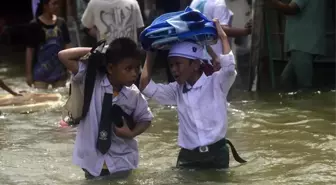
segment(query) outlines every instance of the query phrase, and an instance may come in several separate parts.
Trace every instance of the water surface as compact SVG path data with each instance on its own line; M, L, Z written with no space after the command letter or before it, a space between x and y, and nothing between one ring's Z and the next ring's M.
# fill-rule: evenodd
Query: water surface
M191 171L178 170L174 168L178 151L177 142L177 120L175 108L160 106L150 100L150 105L155 116L152 127L145 133L138 137L140 153L140 165L128 179L116 181L109 179L89 181L84 179L84 175L80 168L73 165L71 160L73 146L76 130L72 128L59 128L58 123L61 118L61 107L27 113L5 113L0 116L0 184L7 185L41 185L50 184L57 185L90 184L105 185L112 184L135 185L165 185L178 184L189 185L193 184L216 185L226 184L230 185L291 184L307 184L315 185L336 184L336 166L335 159L336 149L335 130L336 126L335 115L335 91L290 94L264 93L254 94L237 91L229 105L229 127L227 136L231 140L242 157L247 160L248 164L240 165L231 158L231 168L227 170ZM17 90L26 90L27 87L24 82L22 66L1 64L0 77ZM50 90L50 92L59 92L64 95L64 101L67 95L67 89Z

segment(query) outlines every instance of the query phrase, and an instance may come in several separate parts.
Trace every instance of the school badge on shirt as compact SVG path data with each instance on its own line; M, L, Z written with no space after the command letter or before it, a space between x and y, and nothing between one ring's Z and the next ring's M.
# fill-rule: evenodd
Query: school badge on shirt
M108 131L103 130L101 131L100 131L99 135L99 139L102 140L107 140L108 133L106 132Z

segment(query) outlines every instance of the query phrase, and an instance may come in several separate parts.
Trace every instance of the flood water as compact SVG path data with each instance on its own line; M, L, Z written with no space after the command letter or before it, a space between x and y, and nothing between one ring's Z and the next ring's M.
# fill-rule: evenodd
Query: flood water
M177 120L175 108L160 106L151 101L150 105L155 116L152 127L138 138L140 151L140 165L128 179L114 181L110 179L96 180L85 180L83 171L72 163L72 151L76 130L72 128L59 128L58 123L61 118L61 107L29 113L3 113L0 118L0 185L72 185L76 184L83 185L90 184L105 185L109 184L136 185L167 185L178 184L227 185L296 184L315 185L336 184L336 150L335 91L320 92L316 91L311 93L288 94L268 93L253 94L245 92L234 93L235 95L230 103L228 116L229 122L229 127L227 136L234 144L239 153L248 163L241 165L231 159L231 169L219 171L186 171L174 169L178 150L177 141ZM25 83L23 66L1 64L0 77L16 90L28 90ZM66 88L48 91L62 93L65 101L68 92Z

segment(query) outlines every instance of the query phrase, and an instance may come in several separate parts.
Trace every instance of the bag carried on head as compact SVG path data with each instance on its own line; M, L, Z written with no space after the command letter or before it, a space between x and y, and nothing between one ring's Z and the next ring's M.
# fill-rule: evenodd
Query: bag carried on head
M174 44L179 42L188 41L195 42L201 45L211 45L217 43L217 31L215 26L213 22L205 17L202 13L197 10L188 7L183 11L175 12L163 14L154 20L151 25L146 28L140 35L140 39L142 46L145 50L153 49L157 49L162 50L168 49Z

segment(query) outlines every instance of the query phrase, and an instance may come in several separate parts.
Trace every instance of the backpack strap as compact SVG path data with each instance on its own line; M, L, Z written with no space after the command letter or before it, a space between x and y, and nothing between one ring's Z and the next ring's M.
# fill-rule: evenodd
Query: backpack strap
M91 49L90 53L91 53L88 59L87 63L87 69L85 79L84 91L84 95L82 113L81 117L80 117L75 120L75 124L79 124L80 120L86 117L87 113L88 113L91 101L96 79L97 71L100 66L104 56L100 51L98 51L100 46L104 47L106 43L106 40L100 40L96 45L96 46Z

